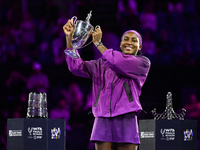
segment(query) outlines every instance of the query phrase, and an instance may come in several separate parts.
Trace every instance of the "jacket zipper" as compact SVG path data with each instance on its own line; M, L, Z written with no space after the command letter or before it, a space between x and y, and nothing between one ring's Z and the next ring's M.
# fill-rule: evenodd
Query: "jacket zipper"
M113 82L115 78L116 74L116 72L114 76L114 77L111 83L111 92L110 105L110 117L112 117L112 116L111 103L113 91Z

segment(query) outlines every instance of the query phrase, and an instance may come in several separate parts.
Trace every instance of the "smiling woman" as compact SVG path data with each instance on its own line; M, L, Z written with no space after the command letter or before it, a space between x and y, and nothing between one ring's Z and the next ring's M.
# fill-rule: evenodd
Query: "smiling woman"
M122 52L115 50L106 48L101 41L102 37L102 33L101 28L97 28L92 35L92 39L93 43L101 53L102 57L96 60L84 61L80 58L76 59L70 57L66 54L66 60L69 69L74 75L92 79L93 83L92 102L92 111L95 118L91 135L90 141L95 142L95 150L110 150L114 147L120 150L137 150L139 143L140 145L138 126L137 119L137 115L143 110L139 100L139 97L141 93L141 89L147 77L150 67L150 60L146 57L137 55L142 46L142 39L139 33L133 30L129 30L123 34L120 46ZM69 20L64 26L63 28L66 35L67 48L71 48L71 38L68 37L72 35L73 27L72 20Z

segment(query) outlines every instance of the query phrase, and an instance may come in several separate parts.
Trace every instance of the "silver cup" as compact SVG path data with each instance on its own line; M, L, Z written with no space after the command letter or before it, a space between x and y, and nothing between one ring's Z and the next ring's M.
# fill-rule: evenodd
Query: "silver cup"
M66 54L71 57L73 58L77 58L81 57L76 53L76 51L74 50L82 48L90 44L92 41L89 43L85 45L84 45L92 33L94 28L90 23L90 19L92 15L92 11L91 10L87 17L85 21L79 20L78 21L76 16L72 17L74 26L75 26L75 29L73 33L71 42L72 48L71 50L71 48L67 49L64 50L65 54ZM99 27L101 26L96 26L95 29Z
M29 93L28 107L27 110L27 118L48 118L47 102L47 97L46 93L40 92L33 92Z

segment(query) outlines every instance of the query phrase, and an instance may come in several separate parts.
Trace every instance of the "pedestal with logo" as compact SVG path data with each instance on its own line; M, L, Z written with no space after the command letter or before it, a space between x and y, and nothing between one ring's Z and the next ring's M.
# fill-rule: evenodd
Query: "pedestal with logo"
M195 120L158 120L151 119L147 120L139 120L139 129L140 139L141 145L139 146L139 150L189 150L197 150L197 121Z
M172 106L172 96L171 92L168 92L166 98L167 99L166 104L166 108L164 112L160 114L156 112L156 109L152 110L152 113L154 117L154 119L143 120L139 120L139 129L140 139L141 145L139 146L139 150L197 150L197 121L195 120L184 120L184 117L187 111L183 108L181 113L179 114L175 113Z
M63 119L58 119L30 118L21 118L17 119L8 119L7 122L7 150L65 150L65 139L66 135L65 130L65 120Z

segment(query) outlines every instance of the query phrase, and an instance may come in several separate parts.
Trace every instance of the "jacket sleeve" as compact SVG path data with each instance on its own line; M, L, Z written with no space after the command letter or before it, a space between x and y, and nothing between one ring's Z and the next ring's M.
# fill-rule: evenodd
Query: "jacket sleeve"
M108 49L103 53L102 58L105 62L106 65L110 67L113 71L120 74L131 78L138 79L139 77L143 77L146 78L150 67L150 61L147 57L141 56L126 55L118 51L116 51L112 49Z
M69 57L69 56L65 54L65 58L68 66L68 68L72 74L74 74L76 76L88 78L92 78L92 76L95 68L96 69L97 67L97 60L85 61L84 61L80 58L77 59Z

